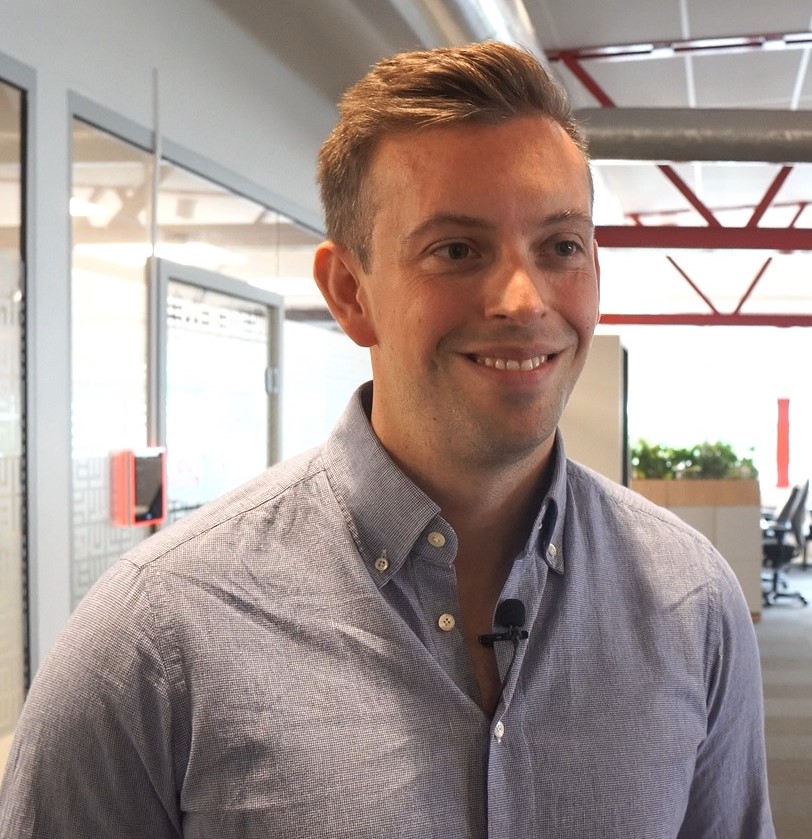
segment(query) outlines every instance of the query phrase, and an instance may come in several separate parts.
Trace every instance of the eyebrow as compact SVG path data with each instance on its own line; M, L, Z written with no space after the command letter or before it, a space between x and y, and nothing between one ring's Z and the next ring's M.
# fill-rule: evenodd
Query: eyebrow
M412 230L400 237L400 245L407 245L434 228L446 226L457 226L485 230L494 227L491 223L479 217L453 213L438 213L428 218ZM551 214L542 218L539 223L538 227L545 227L564 222L576 222L594 228L594 223L591 214L578 209L573 208Z
M594 229L594 222L591 214L578 209L573 208L552 214L546 217L542 220L541 226L546 226L558 223L572 221L584 224Z
M433 228L451 225L479 229L487 229L493 226L479 217L462 214L446 213L439 213L428 218L412 230L400 237L401 245L407 245L419 238Z

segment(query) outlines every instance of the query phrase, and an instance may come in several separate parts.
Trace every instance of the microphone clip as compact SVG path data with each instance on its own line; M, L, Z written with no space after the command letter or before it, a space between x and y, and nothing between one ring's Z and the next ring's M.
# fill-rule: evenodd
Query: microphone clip
M509 641L516 643L520 640L526 640L529 636L528 631L515 626L513 626L502 632L485 634L479 635L478 639L481 644L486 647L493 647L496 642Z
M523 629L526 620L524 603L520 600L512 598L503 601L498 604L495 614L495 623L506 628L505 631L483 634L478 637L479 642L484 646L493 647L495 643L503 641L510 641L517 645L518 641L527 639L529 635L528 631Z

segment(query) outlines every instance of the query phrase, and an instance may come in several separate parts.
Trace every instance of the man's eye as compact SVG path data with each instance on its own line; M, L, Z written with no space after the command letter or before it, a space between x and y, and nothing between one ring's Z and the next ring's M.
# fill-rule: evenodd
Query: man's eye
M472 254L472 250L470 246L463 242L453 242L442 246L435 251L436 254L443 256L451 260L463 260L469 258Z
M555 244L556 255L568 257L576 255L579 251L579 247L577 243L570 240L560 241Z

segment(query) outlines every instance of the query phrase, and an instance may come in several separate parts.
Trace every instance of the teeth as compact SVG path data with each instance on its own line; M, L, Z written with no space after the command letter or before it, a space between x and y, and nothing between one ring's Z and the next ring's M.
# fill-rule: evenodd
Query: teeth
M549 359L547 355L542 355L520 360L489 357L477 357L476 360L478 364L499 370L516 371L531 371L536 369Z

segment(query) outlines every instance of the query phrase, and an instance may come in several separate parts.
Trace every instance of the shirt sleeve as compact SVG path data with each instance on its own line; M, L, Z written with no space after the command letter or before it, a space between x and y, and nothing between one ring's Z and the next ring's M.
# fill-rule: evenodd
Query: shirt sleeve
M146 593L134 565L122 560L98 583L79 606L34 680L20 719L0 792L0 839L75 839L82 836L98 839L174 839L182 835L173 757L173 731L166 671L153 636L151 614Z
M767 784L762 686L758 649L751 617L738 583L726 562L716 555L719 571L716 584L711 586L706 676L707 696L707 732L697 751L694 777L680 839L708 839L712 837L734 837L738 839L770 839L775 836L770 809Z

